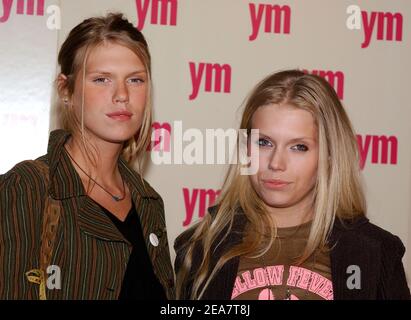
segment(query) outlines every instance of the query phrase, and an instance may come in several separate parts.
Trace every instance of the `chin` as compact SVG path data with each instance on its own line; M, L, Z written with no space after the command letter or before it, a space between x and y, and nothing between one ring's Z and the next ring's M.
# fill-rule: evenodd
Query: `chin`
M127 142L131 137L132 139L132 135L125 135L123 136L119 136L113 137L110 139L107 140L114 143L122 143Z
M101 136L105 138L109 141L118 142L123 142L128 140L133 137L136 133L136 131L129 128L115 129L110 128L109 130L108 127L106 132L102 132Z
M109 134L108 136L107 132L105 135L99 135L98 138L105 141L112 143L123 143L129 140L133 135L129 134Z
M267 206L274 208L285 208L290 207L291 204L288 202L279 202L281 201L275 202L269 202L263 201L265 202Z
M282 197L265 197L263 196L262 198L265 204L268 206L275 208L284 208L288 207L293 203L288 199L286 199Z

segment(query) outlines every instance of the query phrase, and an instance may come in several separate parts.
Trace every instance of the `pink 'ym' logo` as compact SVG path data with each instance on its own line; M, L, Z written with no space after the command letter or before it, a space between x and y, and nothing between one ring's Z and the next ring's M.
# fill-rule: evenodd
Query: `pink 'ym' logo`
M250 3L249 8L250 16L251 20L252 32L249 36L249 41L254 41L257 37L259 33L261 27L264 23L264 33L285 34L290 34L291 14L291 10L290 6L286 5L280 6L281 5L263 4L258 4Z
M149 11L150 6L150 12L151 18L150 23L153 25L163 25L176 26L177 22L177 18L178 0L135 0L136 4L138 23L137 27L139 30L143 30Z
M192 92L189 96L189 100L194 100L197 96L199 92L201 84L205 78L205 86L204 88L205 92L220 92L223 90L224 93L231 93L231 65L226 64L198 63L198 65L194 62L189 62L190 71L192 87Z
M42 16L44 15L45 1L43 0L16 0L17 4L16 13L19 15L33 15ZM0 18L0 23L7 22L10 16L12 10L13 0L2 0L3 8L3 14ZM36 12L35 10L36 7Z

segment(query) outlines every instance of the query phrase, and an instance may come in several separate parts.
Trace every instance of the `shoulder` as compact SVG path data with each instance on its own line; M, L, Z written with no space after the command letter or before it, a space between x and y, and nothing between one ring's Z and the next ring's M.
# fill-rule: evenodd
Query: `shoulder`
M187 229L178 235L174 242L174 247L176 254L177 254L181 253L191 240L192 237L198 225L198 224L195 225Z
M345 237L354 241L362 240L362 241L378 247L382 250L384 255L394 257L401 258L405 252L405 248L400 238L388 231L372 223L366 217L361 217L354 221L336 221L335 225L335 229Z
M29 186L33 190L38 190L44 188L44 179L39 169L37 164L32 160L26 160L17 164L11 169L7 172L1 176L0 184L1 188L21 188L25 186Z
M385 253L390 253L391 255L395 255L399 257L403 256L405 252L405 248L402 242L399 237L380 227L370 222L366 223L360 230L360 231L364 236L374 240L378 242Z
M188 245L194 233L200 225L204 219L195 224L191 227L181 233L176 239L174 245L176 252L180 250ZM237 209L234 214L234 218L230 233L233 234L241 234L244 227L247 219L241 209ZM212 224L216 218L219 211L219 205L215 205L208 208L208 214L203 218L209 218L209 223ZM228 227L227 225L220 234L221 237L226 234L226 231ZM217 238L217 239L213 244L219 243L220 239L221 238Z
M178 235L174 242L174 248L177 255L177 256L181 255L185 255L186 248L193 242L193 236L204 220L205 218L209 218L211 220L210 224L211 223L215 220L218 210L218 205L214 205L214 206L208 208L208 211L206 216L201 220L197 222L193 225ZM199 245L199 241L198 239L196 245ZM196 248L199 249L199 247Z
M18 163L6 173L0 177L0 212L2 219L1 228L13 225L16 231L19 227L25 228L23 232L28 232L27 226L32 225L30 221L36 221L40 218L39 212L42 212L44 204L44 197L47 193L47 188L44 177L39 170L37 164L30 160Z

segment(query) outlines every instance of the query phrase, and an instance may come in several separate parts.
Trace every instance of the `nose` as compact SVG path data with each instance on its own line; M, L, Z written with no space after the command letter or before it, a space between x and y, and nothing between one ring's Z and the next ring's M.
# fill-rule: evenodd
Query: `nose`
M120 103L126 103L126 105L129 101L129 97L128 90L127 86L123 83L120 83L116 86L115 91L113 97L113 101L115 104Z
M273 149L269 163L269 169L275 171L284 171L286 168L286 152L277 148L273 148Z

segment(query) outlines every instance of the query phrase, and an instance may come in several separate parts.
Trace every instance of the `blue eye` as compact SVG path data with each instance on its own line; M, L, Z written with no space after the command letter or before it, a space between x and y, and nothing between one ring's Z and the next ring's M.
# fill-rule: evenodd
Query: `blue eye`
M146 82L145 81L145 80L141 78L132 78L128 80L130 82L134 84L138 84Z
M108 82L109 79L108 78L100 77L95 79L94 78L93 82L98 83L104 83Z
M258 145L262 147L272 146L271 142L266 139L262 138L260 138L257 142Z
M296 145L291 148L292 150L305 152L308 151L308 147L306 145L302 144L298 144Z

